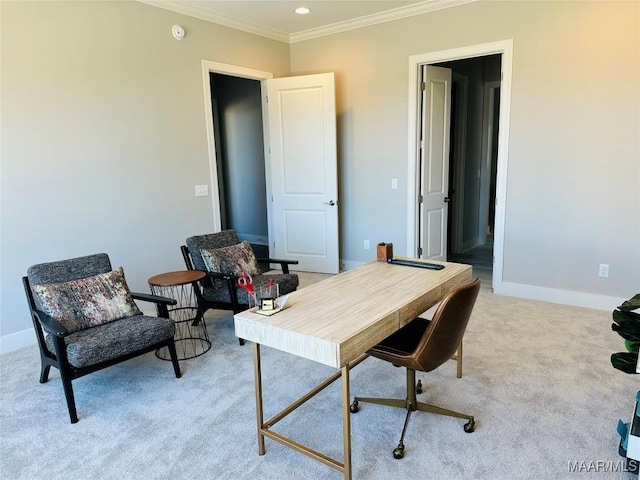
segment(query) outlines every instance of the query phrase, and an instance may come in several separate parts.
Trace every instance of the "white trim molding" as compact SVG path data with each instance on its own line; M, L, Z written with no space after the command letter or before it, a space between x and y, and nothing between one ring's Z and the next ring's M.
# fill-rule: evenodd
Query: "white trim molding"
M36 343L35 329L31 328L3 336L0 336L0 354L5 354L23 347L37 344Z
M178 0L136 0L141 3L171 11L264 37L290 44L356 29L409 17L474 2L479 0L428 0L374 14L289 34L226 16L205 8L195 5L191 2Z
M478 0L429 0L418 3L393 9L386 11L328 25L290 34L289 43L295 43L370 26L378 24L427 13L443 9L474 2Z
M408 128L408 173L407 196L407 256L412 257L416 256L417 234L416 228L417 220L417 173L418 117L419 73L421 65L430 64L497 54L501 54L502 81L500 95L500 108L496 186L493 279L493 287L496 292L502 290L503 274L503 260L508 154L513 53L513 39L409 56Z
M529 285L520 284L509 282L503 282L498 290L494 287L494 293L496 294L546 302L594 309L608 311L612 311L621 304L627 299L573 291L569 291Z
M235 65L223 63L202 59L202 72L205 118L205 122L208 150L212 205L213 213L213 232L221 231L220 193L219 188L216 157L215 138L211 94L210 73L218 73L226 75L262 81L273 78L272 73Z

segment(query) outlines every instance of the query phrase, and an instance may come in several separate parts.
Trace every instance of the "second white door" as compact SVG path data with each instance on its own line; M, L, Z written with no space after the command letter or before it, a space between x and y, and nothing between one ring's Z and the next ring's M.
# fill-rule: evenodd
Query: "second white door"
M266 150L269 156L267 175L270 179L270 196L268 200L270 247L272 257L299 261L294 270L336 274L339 270L336 125L334 73L311 75L266 80L267 90L267 120L265 127Z
M420 166L420 193L422 201L420 205L420 246L422 250L421 257L427 259L447 261L447 235L449 176L449 155L451 84L452 73L450 69L425 65L422 68L422 94Z

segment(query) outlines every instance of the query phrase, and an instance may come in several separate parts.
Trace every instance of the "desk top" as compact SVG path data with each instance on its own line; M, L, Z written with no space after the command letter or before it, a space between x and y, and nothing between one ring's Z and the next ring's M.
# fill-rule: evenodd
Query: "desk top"
M235 332L238 337L338 368L344 366L436 304L451 290L470 281L473 269L470 265L429 261L446 265L443 270L434 270L389 264L385 262L374 261L291 293L285 310L268 317L256 313L254 309L235 314Z

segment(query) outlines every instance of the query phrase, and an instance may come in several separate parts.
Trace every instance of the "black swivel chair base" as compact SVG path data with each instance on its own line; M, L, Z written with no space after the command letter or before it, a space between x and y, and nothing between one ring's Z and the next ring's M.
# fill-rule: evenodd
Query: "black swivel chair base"
M415 375L415 370L407 368L407 399L397 399L373 398L361 397L355 397L350 407L351 414L359 412L359 402L371 403L396 407L405 408L407 412L400 440L398 445L393 451L394 458L399 459L404 458L404 451L405 447L403 442L411 413L416 410L443 415L466 419L468 422L464 424L464 431L471 434L475 429L475 421L473 416L468 415L424 403L418 402L416 397L417 393L422 393L422 385L419 380L416 386Z

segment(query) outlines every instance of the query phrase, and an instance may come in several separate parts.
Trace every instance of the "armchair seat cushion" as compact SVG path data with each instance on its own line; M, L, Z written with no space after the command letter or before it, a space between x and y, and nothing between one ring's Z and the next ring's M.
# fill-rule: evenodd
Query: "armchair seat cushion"
M281 296L292 292L297 289L299 282L297 274L264 274L262 275L257 275L253 277L253 285L256 290L261 286L266 286L271 279L278 284L279 292ZM203 295L206 300L212 302L221 302L226 303L231 301L228 289L223 284L221 288L207 287L206 285L203 290ZM239 288L237 290L238 302L242 305L248 305L248 298L246 290Z
M149 317L142 315L136 315L71 333L64 338L67 346L67 356L70 365L77 368L89 366L121 357L174 336L175 326L173 320L160 317ZM46 343L49 350L55 352L53 334L47 334Z

